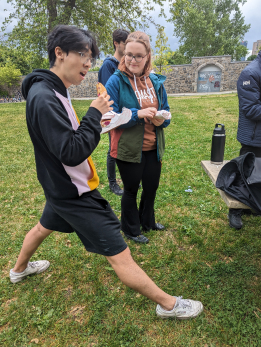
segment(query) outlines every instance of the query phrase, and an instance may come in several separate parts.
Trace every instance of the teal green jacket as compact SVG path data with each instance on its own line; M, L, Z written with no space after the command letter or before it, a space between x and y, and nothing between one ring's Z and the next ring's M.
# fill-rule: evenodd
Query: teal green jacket
M105 86L110 97L114 101L113 108L113 112L121 113L124 106L132 111L132 116L129 122L110 132L111 136L111 156L118 159L125 161L138 163L141 162L144 131L144 119L139 119L137 112L141 109L138 101L127 75L126 75L118 70L109 78ZM165 110L169 111L167 96L163 83L167 77L152 73L149 76L156 93L159 107L158 110ZM159 161L162 160L165 147L165 143L164 128L170 124L170 120L165 120L163 124L156 127L157 155Z

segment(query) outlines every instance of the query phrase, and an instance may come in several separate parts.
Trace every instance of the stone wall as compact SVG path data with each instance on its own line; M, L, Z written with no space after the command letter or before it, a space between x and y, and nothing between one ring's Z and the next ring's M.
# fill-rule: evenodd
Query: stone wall
M167 94L184 93L192 93L193 91L194 74L193 73L192 64L188 64L184 65L175 65L171 66L172 69L173 70L166 75L167 78L164 84Z
M92 72L88 72L86 76L82 82L79 86L76 86L72 85L72 86L68 88L71 98L80 98L93 97L97 97L97 94L96 85L98 82L98 71L90 71Z
M192 91L197 92L197 86L198 72L205 66L209 64L213 64L220 68L222 72L221 84L220 91L236 90L237 86L237 81L241 72L251 61L243 61L231 62L231 56L220 56L206 57L192 58L192 65L195 72L194 79L194 85L193 83L194 90Z
M250 62L251 61L242 61L238 62L231 62L230 65L230 69L227 77L228 79L228 89L231 90L236 89L237 81L239 76L241 72Z
M208 65L216 65L222 72L220 91L227 91L236 90L236 84L241 71L251 62L245 61L231 62L231 56L214 56L212 57L194 57L191 64L177 65L171 65L172 71L167 74L167 78L164 85L168 94L183 93L197 93L197 86L198 74L202 68ZM89 72L80 86L73 86L69 88L70 92L72 98L91 97L96 97L96 88L95 86L98 81L98 72Z
M198 57L194 57L191 64L179 65L171 65L172 71L167 74L167 78L164 84L168 94L183 93L197 93L197 81L200 70L208 65L216 65L222 72L220 87L220 91L227 91L236 90L236 84L241 71L251 62L247 61L243 61L231 62L231 56ZM96 87L98 80L98 71L88 72L88 73L80 86L70 86L69 91L72 98L91 98L97 96ZM20 87L14 87L12 93L14 95L19 91ZM21 82L24 78L24 75L21 80Z

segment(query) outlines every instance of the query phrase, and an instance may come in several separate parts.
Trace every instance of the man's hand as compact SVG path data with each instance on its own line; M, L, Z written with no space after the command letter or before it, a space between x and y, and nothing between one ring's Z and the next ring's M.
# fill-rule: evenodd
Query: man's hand
M114 102L113 100L109 101L110 97L108 94L106 97L106 93L108 92L104 91L99 97L93 101L92 102L90 106L95 108L99 110L102 114L103 115L108 112L114 110L112 109L114 108L110 107Z
M148 118L150 120L156 115L157 111L158 110L154 107L148 107L148 108L140 110L137 112L138 116L138 118Z

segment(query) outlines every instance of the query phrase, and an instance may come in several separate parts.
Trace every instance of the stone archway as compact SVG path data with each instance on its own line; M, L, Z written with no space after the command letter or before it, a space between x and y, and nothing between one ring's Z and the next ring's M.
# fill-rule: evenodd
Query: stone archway
M194 92L197 92L197 84L199 72L205 67L208 65L215 65L220 69L222 73L221 75L220 90L221 92L223 89L223 85L224 73L225 69L224 66L217 62L213 61L212 61L209 59L208 61L204 63L197 67L197 69L195 71L195 77L193 85L194 85Z

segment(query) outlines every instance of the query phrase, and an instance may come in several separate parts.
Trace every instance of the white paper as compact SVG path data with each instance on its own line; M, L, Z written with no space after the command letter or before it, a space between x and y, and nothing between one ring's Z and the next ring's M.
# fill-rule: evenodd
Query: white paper
M159 112L158 110L155 116L156 119L162 119L167 120L171 119L171 113L168 111L164 110L160 110Z
M110 124L102 128L101 134L106 133L120 126L120 125L128 123L131 118L132 114L132 112L130 109L124 108L122 109L122 113L116 113L112 111L107 113L101 117L103 118L101 119L106 119L106 115L112 116L112 118Z

